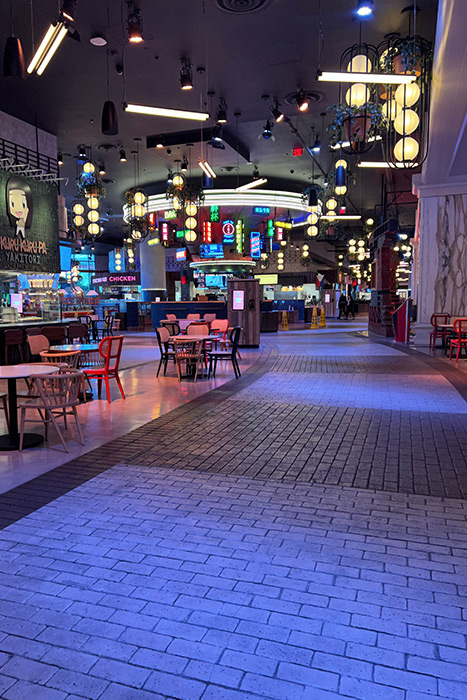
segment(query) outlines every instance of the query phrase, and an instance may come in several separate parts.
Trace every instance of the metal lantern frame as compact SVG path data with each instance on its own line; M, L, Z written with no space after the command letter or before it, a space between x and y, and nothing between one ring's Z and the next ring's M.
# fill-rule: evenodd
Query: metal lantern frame
M349 122L343 130L339 152L349 155L361 155L373 149L378 129L372 123L373 116L371 105L379 105L379 94L376 85L369 83L363 83L368 97L361 106L360 110L356 104L357 111L345 121ZM369 70L359 72L366 72L370 74L378 69L379 61L378 49L374 45L360 42L354 44L344 51L340 60L340 72L347 72L349 66L357 56L364 56L369 64ZM349 110L354 108L351 103L347 104L346 95L359 83L339 83L339 104L348 106ZM348 141L350 145L345 145Z
M380 70L386 72L415 75L417 80L405 85L392 85L384 86L387 91L386 98L388 119L383 142L383 150L386 162L394 167L404 169L411 169L418 168L427 158L429 142L429 127L430 85L432 66L432 44L419 35L405 37L391 36L378 47L380 55ZM404 119L401 133L396 130L395 121L402 110L410 110L416 113L419 120L418 126L413 130L406 132ZM414 138L419 147L418 153L412 158L406 157L404 140L408 137ZM413 102L410 96L410 89L412 85L416 85L420 91L417 100ZM395 146L402 141L401 160L395 157ZM399 96L396 100L396 91Z

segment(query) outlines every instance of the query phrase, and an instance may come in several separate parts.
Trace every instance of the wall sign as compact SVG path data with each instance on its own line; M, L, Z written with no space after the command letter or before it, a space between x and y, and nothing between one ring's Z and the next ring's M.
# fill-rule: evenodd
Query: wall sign
M261 254L261 237L260 232L252 231L250 233L250 254L252 258L260 258Z
M57 188L52 184L18 176L9 172L0 171L0 269L28 272L39 272L52 273L60 271L58 209Z
M170 220L172 219L176 219L178 216L178 214L176 210L172 209L170 210L165 210L164 213L164 219Z
M233 310L243 311L245 309L244 298L245 294L244 290L233 290Z
M233 221L229 220L223 222L222 233L223 231L223 243L228 244L234 243L235 239L235 227Z
M235 233L236 249L237 253L243 253L243 221L240 219L238 219L235 226Z
M111 285L119 286L140 285L140 272L124 272L120 273L104 273L91 277L91 285L113 286Z
M176 249L176 254L175 256L177 261L186 261L187 257L186 252L186 248Z
M212 243L212 225L210 221L204 221L203 224L203 238L204 242L209 244Z
M220 207L216 205L214 205L210 207L210 221L213 222L219 222L220 220Z
M255 206L253 209L253 214L256 215L269 215L270 213L270 207L262 206Z

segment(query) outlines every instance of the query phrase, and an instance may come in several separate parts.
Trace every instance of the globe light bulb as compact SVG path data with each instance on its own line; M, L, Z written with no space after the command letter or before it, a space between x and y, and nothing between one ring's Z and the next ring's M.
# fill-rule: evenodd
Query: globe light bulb
M414 161L418 154L419 150L419 144L414 138L409 136L401 139L395 144L394 149L394 157L399 161L409 162Z
M397 132L398 133L405 136L410 134L418 128L420 121L419 117L415 111L410 109L402 109L394 120L394 127Z
M354 83L346 92L345 97L345 101L348 106L354 106L359 107L363 105L369 101L369 94L370 94L368 86L362 83Z
M402 84L396 89L394 97L396 102L399 106L403 108L407 108L413 106L418 100L420 96L420 88L416 82L413 82L408 84Z
M372 65L370 60L367 56L363 55L355 55L352 59L347 66L347 71L350 72L367 73L371 72Z

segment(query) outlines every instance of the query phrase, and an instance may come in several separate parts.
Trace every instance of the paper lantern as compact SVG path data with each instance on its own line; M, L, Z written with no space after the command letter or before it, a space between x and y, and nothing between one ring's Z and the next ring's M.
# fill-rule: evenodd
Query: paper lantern
M390 100L383 105L382 110L383 116L388 120L393 121L397 116L400 111L400 105L396 102L394 100Z
M330 210L332 210L336 209L337 205L337 201L333 198L329 198L326 203L326 207Z
M371 66L371 61L367 56L363 55L355 55L352 59L347 66L347 71L350 72L367 73L371 72L372 64Z
M348 165L347 161L344 159L338 159L340 160L336 161L335 166L336 170L341 167L342 167L345 169L347 169Z
M196 205L192 203L188 203L185 208L185 210L186 214L190 217L194 217L197 213L197 209Z
M138 205L141 205L145 203L147 198L145 193L141 191L136 191L134 194L134 203Z
M83 167L83 172L87 174L91 174L95 172L95 167L93 163L91 162L86 162Z
M84 206L80 203L76 203L73 207L73 213L74 213L78 215L82 215L84 212Z
M394 121L394 127L397 132L402 135L408 135L412 133L418 128L420 121L418 114L414 110L408 109L402 109L399 113Z
M185 233L185 239L186 241L191 243L195 242L197 238L197 234L192 230L187 230Z
M136 241L140 241L142 238L142 234L140 231L136 230L132 230L131 235L132 239Z
M178 210L180 210L182 207L181 202L178 196L174 196L173 199L173 209Z
M341 186L336 186L335 189L335 194L339 196L340 196L344 195L347 191L347 186L345 185Z
M313 225L314 226L309 226L307 229L307 235L310 237L314 237L318 235L318 227Z
M408 162L413 161L417 157L419 150L419 145L417 141L413 138L409 136L401 139L395 144L394 149L394 156L397 161L401 161Z
M176 187L182 187L184 183L184 178L182 175L178 174L175 174L173 178L173 185Z
M131 216L134 218L142 218L145 214L145 209L144 205L140 204L136 204L131 207Z
M315 225L317 223L318 219L318 217L316 213L314 212L310 214L309 214L307 218L307 223L311 225Z
M80 227L84 224L84 220L83 216L79 215L78 215L74 217L73 222L76 225L74 226Z
M90 235L98 235L100 231L100 229L99 225L95 223L92 223L88 225L87 229Z
M88 213L88 218L90 222L96 223L99 219L99 214L97 210L90 210Z
M418 100L420 96L420 87L414 82L407 84L403 84L398 87L395 92L395 100L398 105L402 107L410 107L414 105Z
M370 94L368 86L362 83L354 83L347 91L345 97L345 101L347 105L352 106L356 106L358 107L363 105L369 101L369 96Z
M99 206L99 199L96 197L92 196L88 198L87 203L88 207L91 209L97 209Z
M187 229L195 229L197 224L197 222L195 218L194 217L190 217L186 219L185 224Z

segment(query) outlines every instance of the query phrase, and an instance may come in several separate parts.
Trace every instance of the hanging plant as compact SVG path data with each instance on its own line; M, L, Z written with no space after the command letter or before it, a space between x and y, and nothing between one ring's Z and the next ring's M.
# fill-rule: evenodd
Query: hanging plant
M405 37L397 40L382 53L380 60L380 67L383 72L387 72L401 74L420 75L422 63L431 70L433 55L433 48L431 43L419 36L413 37Z
M348 141L352 144L358 145L358 143L366 141L370 136L386 125L386 119L383 113L382 105L378 103L369 101L360 106L354 105L350 106L345 103L338 103L328 108L333 114L333 118L327 128L329 134L331 146L344 141Z
M302 253L300 260L301 265L307 267L311 264L311 256L304 256Z
M89 175L82 174L78 179L78 190L80 195L85 197L92 196L98 197L100 199L104 198L106 194L106 189L101 180L94 176L90 177Z
M202 187L184 182L184 183L181 187L172 184L167 187L166 194L166 199L172 199L177 197L181 207L185 207L189 202L200 206L204 200L204 191Z

